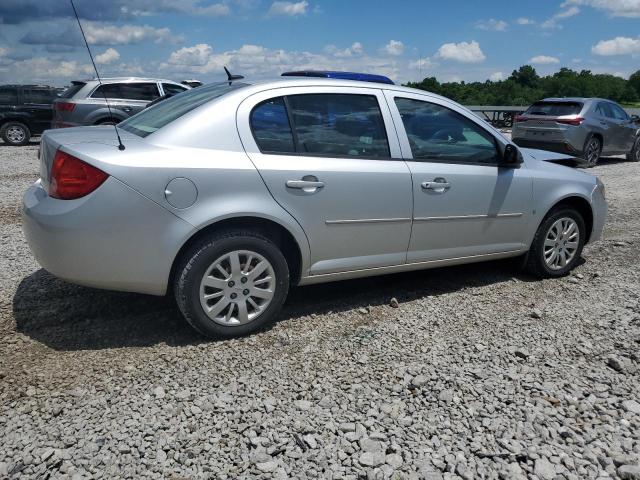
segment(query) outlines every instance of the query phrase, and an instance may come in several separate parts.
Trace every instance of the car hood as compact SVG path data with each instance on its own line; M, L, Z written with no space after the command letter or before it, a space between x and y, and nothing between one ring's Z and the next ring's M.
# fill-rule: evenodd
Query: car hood
M575 160L575 156L565 155L565 154L548 151L538 149L524 148L520 148L523 152L538 160L552 162L559 162L570 161Z

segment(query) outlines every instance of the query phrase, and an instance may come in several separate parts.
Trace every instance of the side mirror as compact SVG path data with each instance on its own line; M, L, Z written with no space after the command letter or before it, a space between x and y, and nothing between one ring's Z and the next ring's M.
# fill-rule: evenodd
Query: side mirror
M502 163L506 166L512 167L516 167L522 163L522 157L517 147L512 144L507 144L505 147L502 158Z
M630 119L632 123L640 123L640 116L636 115L631 115Z

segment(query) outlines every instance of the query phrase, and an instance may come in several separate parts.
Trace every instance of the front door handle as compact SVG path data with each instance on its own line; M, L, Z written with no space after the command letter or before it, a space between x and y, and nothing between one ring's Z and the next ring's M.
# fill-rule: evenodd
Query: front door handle
M324 182L318 180L314 177L308 179L294 180L290 180L286 181L286 187L293 189L298 189L302 190L307 193L313 193L320 189L324 187Z
M426 190L431 190L436 192L441 193L451 188L451 184L443 178L440 177L433 180L435 181L426 181L421 184L422 188Z

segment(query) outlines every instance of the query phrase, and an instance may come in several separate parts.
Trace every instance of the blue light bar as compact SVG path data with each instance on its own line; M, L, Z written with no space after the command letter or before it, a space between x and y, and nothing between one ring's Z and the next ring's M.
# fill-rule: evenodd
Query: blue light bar
M360 81L390 84L395 84L392 80L387 77L382 75L352 72L332 71L326 71L307 70L303 71L292 71L283 73L282 76L311 77L330 78L339 79Z

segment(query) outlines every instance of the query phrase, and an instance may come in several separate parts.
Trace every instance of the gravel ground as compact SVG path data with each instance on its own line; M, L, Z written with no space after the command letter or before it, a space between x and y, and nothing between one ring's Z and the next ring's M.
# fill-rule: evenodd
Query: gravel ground
M606 159L594 171L606 182L610 208L605 239L585 249L585 262L567 279L538 281L515 274L505 261L294 289L278 323L269 330L240 340L207 342L190 330L170 299L87 289L62 282L39 268L22 237L19 213L20 194L37 176L36 145L21 148L0 147L0 236L0 478L93 478L138 477L195 478L392 478L423 479L472 478L531 479L640 478L640 304L639 165Z

